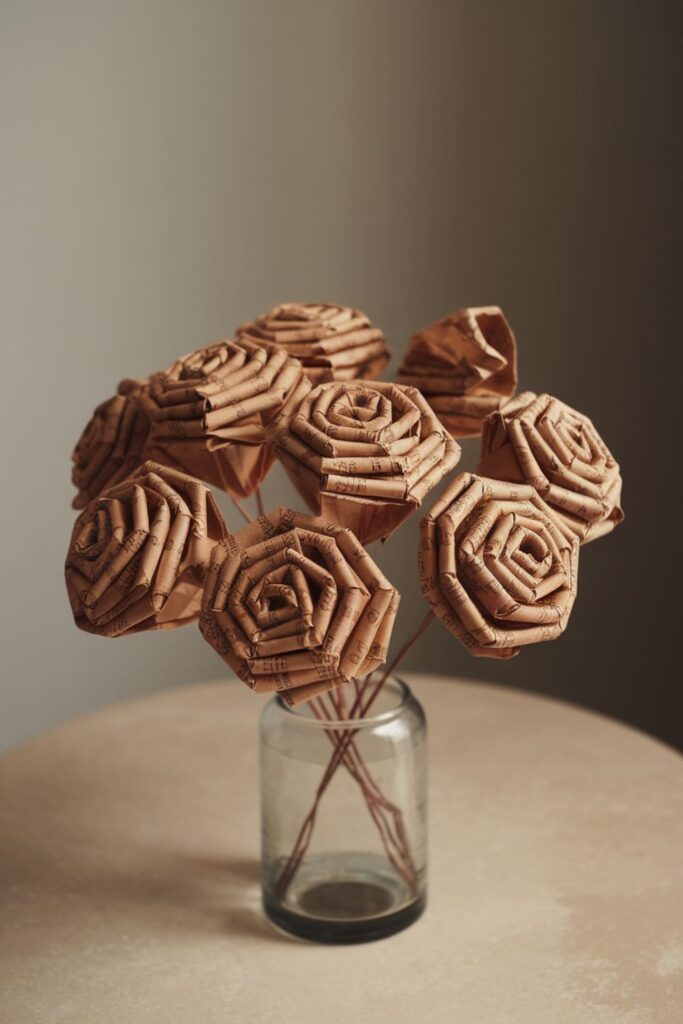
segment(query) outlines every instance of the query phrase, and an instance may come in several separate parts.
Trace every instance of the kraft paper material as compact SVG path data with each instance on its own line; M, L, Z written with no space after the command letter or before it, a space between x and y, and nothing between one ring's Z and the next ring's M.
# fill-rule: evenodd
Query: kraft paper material
M148 385L148 381L125 381L120 384L118 393L97 407L76 445L72 454L72 481L78 492L72 503L73 508L82 509L105 489L119 483L153 454L149 441L150 419L140 402L139 397Z
M287 303L278 306L255 320L237 327L236 334L258 344L266 343L275 345L301 361L309 378L313 384L334 380L364 379L369 380L379 377L389 361L390 354L382 331L375 327L363 312L332 304L308 303Z
M163 461L240 498L248 497L262 483L274 460L273 431L279 428L281 415L298 406L310 387L299 363L283 352L242 341L223 340L178 359L168 370L153 377L142 399L151 421L151 440Z
M526 483L534 487L581 542L586 543L611 532L624 518L621 502L622 477L617 463L588 418L550 395L524 392L485 420L477 473L498 479Z
M328 521L351 529L364 544L392 534L420 504L427 493L456 466L460 456L460 448L444 428L418 390L390 383L357 381L346 383L334 382L322 384L309 393L276 439L276 453L298 490L311 509Z
M199 481L166 466L147 462L129 478L103 492L80 513L74 526L65 566L66 584L76 626L91 633L113 637L155 629L170 629L196 620L200 614L203 583L209 567L213 547L227 536L227 528L209 490Z
M443 624L475 656L508 658L517 654L521 646L556 639L565 629L576 595L579 544L577 538L531 486L488 479L468 473L460 473L422 521L418 565L421 588L425 598Z
M214 549L205 587L200 629L205 638L235 673L257 693L279 691L292 706L376 670L385 661L400 596L351 531L281 507L252 522L236 534L228 536Z
M412 338L397 375L398 383L418 387L440 420L454 437L478 436L481 432L482 419L498 408L503 400L513 395L517 384L517 367L515 338L500 308L496 306L466 308L449 315L420 331Z

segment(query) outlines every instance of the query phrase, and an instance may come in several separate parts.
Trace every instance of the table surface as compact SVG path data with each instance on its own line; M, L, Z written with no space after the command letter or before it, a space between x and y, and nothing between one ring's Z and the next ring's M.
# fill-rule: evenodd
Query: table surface
M0 874L2 885L0 964L1 1024L215 1024L320 1024L409 1021L413 1024L663 1024L683 1020L683 762L675 752L633 729L568 705L492 686L415 676L410 679L426 710L430 727L430 903L421 921L397 936L366 946L324 947L292 940L270 928L259 909L257 723L261 701L239 683L196 685L115 706L40 736L0 757Z

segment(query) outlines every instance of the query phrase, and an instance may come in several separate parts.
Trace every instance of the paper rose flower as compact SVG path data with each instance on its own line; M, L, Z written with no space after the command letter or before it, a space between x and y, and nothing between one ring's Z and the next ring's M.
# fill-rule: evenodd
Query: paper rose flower
M299 363L280 351L226 340L200 349L178 360L165 372L154 376L143 400L152 422L151 437L163 461L239 497L248 497L262 481L275 460L270 433L277 429L278 419L290 403L297 404L310 388Z
M513 657L521 646L557 638L564 630L575 599L578 556L578 542L531 486L510 484L465 473L458 475L421 524L419 570L422 592L441 622L475 655L502 658Z
M460 450L417 390L383 382L332 382L320 385L307 396L285 428L277 435L277 454L298 490L312 509L326 520L352 529L363 543L388 536L420 505L423 498L459 462Z
M530 484L560 516L583 544L612 531L624 518L620 503L622 482L618 465L588 418L550 395L524 392L484 422L478 473L499 479Z
M65 566L66 584L76 625L87 632L112 637L153 629L171 628L197 619L201 609L202 584L207 572L213 547L226 536L227 530L210 493L202 483L172 469L148 461L132 477L105 491L82 512L75 522Z
M205 590L200 627L203 636L239 677L257 692L281 691L289 704L296 704L377 669L385 660L400 596L351 532L282 507L258 519L215 548Z
M374 327L366 315L360 311L332 304L302 303L287 303L278 306L252 322L241 325L236 333L256 343L267 343L275 345L301 361L310 380L315 384L329 380L374 379L381 374L390 357L382 331Z
M142 464L151 453L148 441L150 426L149 418L140 403L139 396L146 386L147 381L125 381L119 387L119 393L99 405L84 430L72 454L72 482L79 491L72 503L73 508L82 509L105 488L114 486Z
M415 386L421 391L441 421L455 438L480 435L483 418L500 406L502 400L514 394L517 381L515 338L500 308L496 306L462 309L423 329L412 338L397 375L399 383Z

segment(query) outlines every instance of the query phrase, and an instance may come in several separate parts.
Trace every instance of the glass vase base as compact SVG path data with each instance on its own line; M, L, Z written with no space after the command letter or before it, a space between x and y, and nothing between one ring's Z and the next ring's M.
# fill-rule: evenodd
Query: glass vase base
M265 914L272 923L289 934L314 942L330 944L353 944L373 941L390 936L406 928L417 920L425 909L426 901L423 892L419 894L394 872L390 865L382 858L369 855L311 858L302 864L283 897L279 898L272 892L265 892L263 903Z

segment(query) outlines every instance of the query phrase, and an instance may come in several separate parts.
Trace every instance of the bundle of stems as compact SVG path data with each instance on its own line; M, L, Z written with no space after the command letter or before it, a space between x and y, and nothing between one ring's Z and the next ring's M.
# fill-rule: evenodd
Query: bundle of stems
M387 681L433 620L435 614L430 610L377 681L368 676L361 681L354 680L355 699L348 712L342 688L330 693L331 715L322 696L311 702L313 713L321 720L328 720L333 724L325 731L333 747L333 752L317 788L312 806L303 821L291 853L278 879L276 890L279 897L283 897L294 878L309 848L321 799L342 763L360 786L371 815L377 826L388 859L412 891L416 882L414 862L401 810L386 798L374 781L355 743L355 738L359 730L347 727L335 729L333 722L361 720L367 715Z

